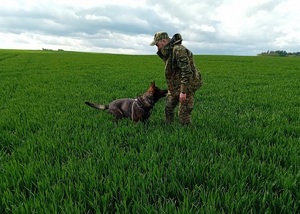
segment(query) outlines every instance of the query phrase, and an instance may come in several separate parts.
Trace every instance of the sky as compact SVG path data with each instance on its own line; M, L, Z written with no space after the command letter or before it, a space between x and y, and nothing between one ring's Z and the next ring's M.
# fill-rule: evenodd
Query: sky
M150 46L155 32L166 31L171 38L175 33L181 33L183 40L183 44L195 54L214 55L246 55L250 56L271 50L284 50L288 52L300 52L300 20L298 0L163 0L35 0L9 0L0 6L0 49L17 49L40 50L45 49L88 52L132 54L156 54L156 47Z

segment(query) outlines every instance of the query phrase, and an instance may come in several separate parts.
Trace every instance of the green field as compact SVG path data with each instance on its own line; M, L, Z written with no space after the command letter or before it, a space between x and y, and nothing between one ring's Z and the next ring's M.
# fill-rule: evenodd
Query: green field
M202 73L204 80L203 86L196 94L193 115L193 126L189 128L180 126L178 121L171 125L164 125L164 98L157 103L147 124L135 124L128 120L123 120L115 125L111 115L85 106L84 101L91 101L106 104L117 98L134 97L143 93L153 79L160 88L165 88L164 65L156 55L149 56L64 52L0 50L0 213L268 213L300 213L300 58L294 57L222 56L195 56L195 60Z

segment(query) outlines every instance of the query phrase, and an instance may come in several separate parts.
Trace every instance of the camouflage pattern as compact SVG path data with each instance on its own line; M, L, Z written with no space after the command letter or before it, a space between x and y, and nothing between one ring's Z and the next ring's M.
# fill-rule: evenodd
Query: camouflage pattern
M168 39L169 37L167 33L165 32L157 32L156 34L155 32L154 39L150 44L152 46L156 45L157 44L159 40L164 39Z
M174 96L170 93L168 93L166 99L165 111L166 123L171 123L174 121L175 109L178 103L179 103L178 115L180 123L184 125L187 125L192 123L191 117L191 113L193 109L194 103L194 94L187 94L186 101L182 103L179 102L179 96Z
M187 49L187 48L180 44L174 45L172 49L171 44L164 47L166 48L169 53L168 57L165 64L165 74L169 90L173 96L177 95L181 92L188 93L193 93L202 86L202 80L201 75L199 71L196 67L194 61L192 52ZM183 89L184 91L180 90Z
M176 33L176 35L175 33L170 41L171 44L173 45L177 44L181 44L182 42L182 36L178 33Z
M179 111L179 117L180 123L185 124L191 123L191 113L193 108L194 100L194 95L197 90L202 86L202 78L200 72L196 67L194 61L192 52L185 47L181 44L182 38L180 34L175 34L168 44L161 50L157 53L165 62L165 74L169 92L165 109L166 118L166 122L172 122L174 118L174 112L176 105L179 103ZM182 103L179 102L179 96L180 92L187 94L187 98L186 102Z

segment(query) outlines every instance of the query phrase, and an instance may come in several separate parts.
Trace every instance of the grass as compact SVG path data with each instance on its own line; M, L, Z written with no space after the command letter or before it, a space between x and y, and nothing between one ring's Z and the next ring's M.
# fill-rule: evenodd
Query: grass
M0 213L158 213L300 213L300 168L299 164L300 136L300 109L299 58L228 56L195 56L196 62L204 77L204 86L196 93L196 101L193 113L193 128L181 127L178 122L168 126L163 123L164 115L164 100L157 103L146 126L123 119L118 125L113 123L111 115L90 108L83 103L87 100L105 104L117 98L134 97L144 92L153 79L160 88L166 87L163 70L164 66L157 56L141 56L89 53L0 50L0 196Z

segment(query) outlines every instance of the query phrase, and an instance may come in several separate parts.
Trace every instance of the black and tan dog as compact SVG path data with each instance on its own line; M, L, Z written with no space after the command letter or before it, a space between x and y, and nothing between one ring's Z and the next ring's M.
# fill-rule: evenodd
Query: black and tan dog
M89 102L84 102L88 105L94 108L101 110L107 110L114 115L116 119L129 118L133 121L136 122L140 121L144 122L151 116L151 111L155 104L160 98L165 97L168 91L166 90L162 90L155 85L155 82L151 82L151 84L147 91L142 95L134 99L132 98L128 98L118 99L113 101L107 105L96 104Z

